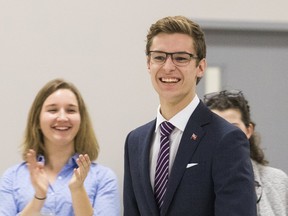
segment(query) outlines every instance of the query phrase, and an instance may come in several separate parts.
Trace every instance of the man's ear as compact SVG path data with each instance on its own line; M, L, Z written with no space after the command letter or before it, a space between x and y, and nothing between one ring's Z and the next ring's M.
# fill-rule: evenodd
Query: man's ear
M146 60L146 62L148 70L150 70L150 59L147 55Z
M207 62L205 58L203 58L203 60L202 58L198 64L197 69L198 67L197 73L197 77L203 77L204 75L204 73L207 67Z

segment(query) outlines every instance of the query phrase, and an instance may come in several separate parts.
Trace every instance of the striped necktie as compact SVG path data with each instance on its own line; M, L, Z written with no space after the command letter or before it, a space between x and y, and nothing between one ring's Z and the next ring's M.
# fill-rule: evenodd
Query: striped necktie
M160 124L160 149L157 161L156 169L155 174L154 195L156 200L156 202L160 210L163 203L168 181L169 169L169 154L170 144L169 137L175 127L175 126L170 123L166 121Z

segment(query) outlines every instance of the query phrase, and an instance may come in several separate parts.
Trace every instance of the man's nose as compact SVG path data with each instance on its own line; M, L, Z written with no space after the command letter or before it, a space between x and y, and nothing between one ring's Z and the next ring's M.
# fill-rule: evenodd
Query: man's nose
M174 70L175 66L175 65L173 61L172 56L170 53L169 55L167 55L166 61L164 63L163 68L165 69L169 69L173 68Z

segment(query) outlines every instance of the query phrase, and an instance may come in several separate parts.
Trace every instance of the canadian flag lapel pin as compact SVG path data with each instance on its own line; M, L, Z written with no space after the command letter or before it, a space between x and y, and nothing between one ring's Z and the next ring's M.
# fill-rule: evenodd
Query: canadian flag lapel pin
M196 139L197 141L197 136L194 132L191 137L191 139L195 141Z

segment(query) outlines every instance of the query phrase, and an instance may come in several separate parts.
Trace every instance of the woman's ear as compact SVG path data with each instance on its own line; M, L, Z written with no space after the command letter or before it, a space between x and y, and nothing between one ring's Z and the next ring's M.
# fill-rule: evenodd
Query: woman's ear
M248 139L250 139L250 138L254 132L254 125L251 123L250 122L248 127L246 127L247 133L246 134Z

